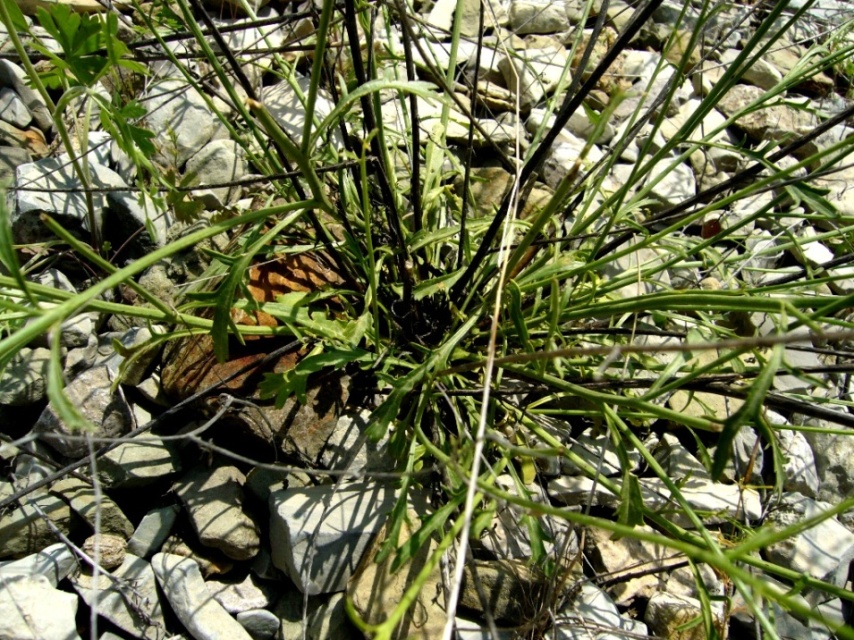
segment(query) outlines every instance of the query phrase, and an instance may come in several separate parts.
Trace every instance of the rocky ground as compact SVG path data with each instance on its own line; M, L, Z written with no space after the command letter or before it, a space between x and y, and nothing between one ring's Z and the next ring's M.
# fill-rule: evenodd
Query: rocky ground
M364 638L345 612L346 598L367 622L381 621L425 559L417 555L398 573L373 562L376 540L396 497L386 446L361 439L369 415L351 403L354 393L348 375L328 376L310 388L305 405L290 401L280 410L258 401L252 372L271 363L269 346L250 343L226 364L216 364L209 341L195 338L150 351L120 370L127 349L147 341L163 327L134 325L128 318L90 311L64 323L61 335L68 397L99 429L92 439L70 431L45 400L49 345L36 341L24 348L0 378L1 463L7 476L0 483L0 638L74 639L93 633L95 615L99 638ZM228 105L199 97L165 60L149 63L152 76L141 90L160 165L180 170L205 213L191 226L133 192L133 167L94 121L87 140L96 217L93 221L68 156L57 151L55 125L13 55L0 59L0 176L14 186L8 195L15 243L36 243L50 238L38 215L49 211L69 228L91 233L94 224L127 262L206 223L217 210L248 210L264 184L253 180L253 168L210 110ZM532 543L516 509L505 508L486 529L465 574L456 634L460 639L488 638L491 618L500 638L545 631L554 638L703 637L702 625L677 631L701 611L697 580L683 555L655 545L541 516L555 558L577 558L570 593L556 598L552 584L527 565ZM457 64L490 81L476 97L460 93L460 99L487 107L494 117L480 119L474 145L511 144L519 116L529 139L547 116L541 101L556 88L570 55L567 46L581 16L574 1L509 0L494 3L490 35L475 71L475 46L463 40ZM646 443L695 509L716 514L717 521L789 523L809 516L854 492L854 437L781 430L787 459L784 499L770 514L762 492L733 483L713 483L690 442L671 433L652 434ZM745 158L739 140L775 140L807 130L851 105L832 78L822 73L790 91L789 99L810 102L808 111L783 104L751 114L720 134L720 146L693 155L654 187L651 197L666 205L680 202L738 170ZM655 48L669 35L681 6L665 2L634 47L621 56L596 94L603 106L617 90L628 93L596 140L587 140L594 128L579 112L550 151L540 189L548 195L590 142L589 160L610 152L627 117L646 96L640 92L661 60ZM854 514L849 511L764 550L766 559L849 589L854 557ZM679 129L743 43L750 22L738 22L746 8L735 4L718 15L708 34L725 42L714 59L694 61L702 71L680 89L657 135L663 141ZM570 464L555 463L531 489L544 502L612 514L617 499ZM793 41L768 53L707 119L710 130L778 82L803 56L804 48ZM209 265L210 257L197 247L149 269L139 282L169 304ZM411 613L399 626L398 637L439 638L445 619L443 566L436 566ZM265 37L272 48L312 30L311 18L289 19L294 4L274 3L260 13L282 21L228 31L229 44L238 52ZM287 83L261 85L265 55L257 56L248 70L264 102L285 130L299 138L305 117L295 89ZM448 65L447 32L457 0L440 0L423 10L422 66ZM567 441L573 452L618 476L621 465L608 438L589 429ZM792 37L810 39L850 15L848 3L822 0ZM280 291L328 282L335 276L307 258L277 273ZM717 625L739 638L755 633L750 609L720 599L712 603ZM477 202L487 212L510 187L511 175L496 167L478 167ZM779 610L770 612L782 638L826 638L826 627ZM851 603L806 589L795 595L830 619L852 621ZM36 282L73 293L86 284L85 272L52 268L41 270ZM822 182L838 211L854 215L849 171ZM670 494L656 477L640 482L646 505L667 507ZM638 152L634 144L624 149L610 179L615 190L626 179ZM708 595L730 595L728 580L702 565L698 569ZM607 9L612 38L629 17L628 6L616 0ZM733 465L744 470L750 464L756 439L745 432ZM467 144L469 128L464 114L453 112L449 140ZM464 0L462 35L477 33L477 3ZM823 266L834 256L821 242L811 242L806 263ZM762 195L718 222L735 224L766 203ZM407 130L394 100L382 107L389 130ZM814 142L820 149L850 135L843 122ZM421 129L427 134L438 117L437 105L420 104ZM764 252L764 269L790 263L782 250ZM780 237L758 228L750 241L774 247ZM691 413L698 398L673 397L670 406ZM708 397L714 411L728 416L733 410L720 395ZM510 39L521 57L503 56L498 37ZM799 366L824 364L817 353L803 351ZM218 235L203 248L225 251L230 238ZM817 232L800 220L790 230L800 238ZM428 514L427 498L410 506L416 519ZM267 274L255 267L248 277L260 289ZM825 383L846 394L848 381L830 377ZM794 390L804 381L791 375L778 383ZM754 460L755 486L763 486L762 465ZM334 104L324 98L315 107L322 117ZM239 26L242 19L218 19L219 27ZM768 409L770 422L793 420ZM614 277L632 264L613 264ZM130 302L133 291L115 292ZM750 319L761 329L761 313Z

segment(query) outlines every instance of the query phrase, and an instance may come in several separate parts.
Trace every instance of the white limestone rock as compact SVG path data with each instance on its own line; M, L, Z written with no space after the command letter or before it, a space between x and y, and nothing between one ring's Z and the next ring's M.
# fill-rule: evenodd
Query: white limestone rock
M343 591L350 576L356 568L372 537L379 532L396 500L394 488L379 483L362 482L345 484L337 490L331 485L275 491L270 496L270 537L274 564L288 575L302 592L311 595Z

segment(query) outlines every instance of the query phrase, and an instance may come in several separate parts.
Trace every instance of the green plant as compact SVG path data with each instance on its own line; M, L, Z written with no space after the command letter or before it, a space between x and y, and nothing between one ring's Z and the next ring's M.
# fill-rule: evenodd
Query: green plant
M755 568L851 602L851 591L769 563L752 552L854 507L850 497L815 517L779 531L769 527L709 528L638 435L664 423L678 425L717 448L705 461L713 479L724 475L738 431L753 427L766 441L780 492L783 466L776 431L763 414L766 407L836 420L850 438L847 399L771 391L779 374L807 375L785 364L786 345L803 341L803 329L815 340L844 346L851 338L849 274L837 270L850 262L852 219L834 207L811 181L837 170L854 148L848 138L828 145L810 145L820 133L851 116L851 109L792 139L759 141L738 151L742 164L732 177L676 202L662 201L655 187L703 152L730 147L720 136L738 120L772 106L805 109L783 100L784 92L849 59L853 47L841 38L828 48L819 43L778 83L711 130L704 122L747 71L778 42L810 5L790 16L783 1L753 13L753 35L696 106L660 145L656 140L682 82L701 67L691 57L721 6L703 1L692 27L683 27L689 5L682 12L648 85L661 91L635 108L610 151L595 158L593 144L618 108L633 98L625 91L597 112L590 97L662 1L640 4L604 54L593 55L607 17L606 6L583 5L593 33L576 35L555 93L545 99L546 115L529 148L492 146L493 160L512 175L511 185L487 212L473 198L472 153L455 154L448 140L454 110L471 119L468 147L479 134L489 146L489 136L454 92L464 2L457 3L447 68L415 67L415 58L431 60L406 3L324 2L315 21L305 109L312 116L321 91L331 92L336 106L326 118L307 117L300 139L289 138L239 71L241 65L220 35L197 2L176 1L168 26L135 5L153 36L163 44L160 26L187 30L232 102L233 119L217 112L260 170L272 175L296 167L298 176L269 185L287 203L220 220L119 270L49 221L61 239L103 273L102 281L75 297L28 283L13 251L4 251L2 360L81 309L122 314L178 327L162 340L209 331L218 359L228 359L230 341L251 335L296 336L311 350L291 371L266 375L260 390L279 405L292 395L302 398L315 373L348 365L373 376L381 401L373 408L369 437L388 437L404 474L383 553L400 566L431 536L440 540L432 559L389 620L370 630L386 638L441 555L456 542L460 558L500 503L668 546L725 574L748 603L767 634L776 634L759 603L764 597L807 619L817 614L752 573ZM73 19L58 9L40 13L40 23L63 45L63 57L41 48L55 68L34 85L83 90L117 65L138 69L129 49L114 44L115 17ZM169 308L135 284L134 277L161 259L224 231L241 229L232 253L214 264L215 286L178 309ZM289 242L330 256L345 284L324 291L290 294L260 305L244 294L247 269ZM620 499L615 520L534 502L524 488L539 472L540 461L565 457ZM134 122L144 114L138 103L109 104L91 94L101 105L101 123L131 153L152 184L173 187L166 199L173 207L183 203L176 180L162 179L148 160L150 135ZM594 131L572 165L537 207L523 208L554 144L572 115L589 114ZM834 264L809 264L789 278L765 278L749 245L750 229L759 224L780 243L766 250L803 252L811 242L826 242L837 254ZM619 479L604 477L546 425L559 418L567 429L592 424L609 435L623 466ZM435 462L443 470L426 480L446 498L408 541L401 541L407 494L420 482L410 473ZM670 492L689 529L644 503L639 478L627 456L634 450ZM678 391L686 394L693 409L704 406L700 394L740 399L741 407L723 415L712 410L687 412L666 403ZM152 306L145 308L101 301L98 295L120 284L132 285ZM51 400L69 424L83 425L63 396L57 347L50 387ZM232 309L259 309L279 321L275 328L234 324ZM621 154L635 140L638 155L621 186L608 183ZM535 543L532 561L558 581L565 564ZM722 226L726 209L767 194L764 205ZM674 287L668 274L679 271L725 285ZM387 93L403 114L404 127L394 130L382 116ZM804 219L822 231L811 239L789 232L786 218ZM270 72L294 84L298 66L278 57ZM430 131L420 131L419 109L440 104ZM183 61L164 48L173 63L199 91L202 85ZM499 474L510 473L520 490L514 494L495 485ZM535 517L524 520L534 541L546 537ZM707 599L703 623L709 636L718 635ZM394 22L401 25L402 50L392 49ZM63 101L52 107L61 135ZM505 42L499 46L512 59L522 55ZM0 15L8 26L16 20L5 8ZM346 145L326 144L337 131ZM775 330L758 332L759 316ZM854 637L850 629L836 628L839 637Z

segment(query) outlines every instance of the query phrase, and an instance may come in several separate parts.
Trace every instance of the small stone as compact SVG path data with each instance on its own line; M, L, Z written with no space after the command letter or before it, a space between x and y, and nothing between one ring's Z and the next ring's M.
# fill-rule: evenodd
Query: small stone
M71 551L64 543L57 543L18 560L5 563L0 566L0 583L8 576L16 575L43 576L47 578L52 586L56 587L58 583L67 577L78 565L75 555Z
M337 489L330 485L277 491L270 494L270 533L273 561L278 568L287 573L301 591L313 595L344 590L348 579L357 566L370 541L380 530L396 500L393 488L377 483L348 483Z
M510 90L519 95L520 104L524 108L532 107L539 103L545 96L554 92L564 74L567 83L569 79L569 73L565 73L569 61L566 49L556 44L547 48L527 48L516 51L516 55L502 58L498 65L505 78L505 84Z
M43 348L22 348L12 359L0 375L0 404L12 406L24 406L38 403L44 398L46 390L46 382L50 360L50 350Z
M0 557L24 557L55 543L56 536L37 510L37 507L62 532L67 535L71 532L73 520L71 510L67 503L54 495L44 494L28 499L19 507L0 516Z
M80 374L65 387L65 394L68 399L95 427L92 435L99 438L116 438L125 435L130 429L133 422L130 408L121 395L112 391L112 380L106 367L95 367ZM51 405L47 405L33 428L49 445L63 455L72 458L80 458L86 455L89 451L85 438L67 427L60 419Z
M556 33L568 30L570 26L567 3L561 0L511 0L509 8L510 27L516 35L533 34L545 34Z
M236 467L225 466L214 469L197 468L186 475L176 484L176 492L186 507L193 527L203 545L218 549L233 560L248 560L258 553L260 543L258 526L242 509L244 499L242 487L246 478Z
M261 100L269 112L286 133L290 135L298 146L302 144L302 138L305 119L305 108L297 92L289 82L285 81L263 88L261 95ZM326 96L320 93L315 104L314 117L321 120L331 113L335 105ZM308 78L296 76L295 81L303 96L308 93L310 83ZM335 140L339 141L339 136L334 133Z
M97 465L98 477L104 485L113 488L130 488L144 486L175 474L181 470L180 458L175 448L157 436L146 434L141 434L123 443L100 458Z
M234 615L244 611L267 608L273 603L274 593L270 586L262 583L251 574L247 574L241 581L220 579L212 579L205 582L206 586L212 597L230 613Z
M169 535L180 508L176 505L170 505L162 508L152 510L145 514L128 542L128 553L147 559L157 551Z
M556 620L554 629L557 633L556 640L587 640L592 637L602 640L613 638L644 636L648 634L646 626L643 622L620 615L616 605L606 593L591 583L584 582L576 598L561 609ZM611 634L591 634L591 628L598 630L613 629ZM625 636L619 632L625 632Z
M15 91L7 87L4 87L0 89L0 113L3 120L14 126L22 129L27 127L32 120L32 116L26 106Z
M91 536L85 540L81 548L91 559L96 559L96 549L97 547L99 565L104 569L110 571L118 567L124 562L127 549L127 541L123 537L105 533L105 534Z
M629 537L623 537L616 540L612 539L612 533L603 529L588 527L585 534L586 554L598 574L606 574L615 579L615 585L608 590L618 605L626 605L636 598L648 598L655 592L663 588L667 581L669 570L685 561L685 556L663 546ZM638 528L643 532L652 533L652 529L644 525ZM622 574L626 574L624 580L617 580ZM629 577L644 572L649 572L637 577Z
M834 518L829 518L811 528L785 540L772 544L765 549L767 559L799 573L808 574L816 578L836 584L840 583L837 574L841 575L841 586L847 581L849 568L854 554L854 534ZM772 512L767 520L781 528L815 516L824 511L819 504L809 499L804 499L804 513L799 513L793 510L783 510Z
M40 575L14 575L0 577L0 638L12 640L81 640L76 631L75 617L77 612L78 601L76 596L54 588L47 577Z
M24 69L10 61L5 59L0 59L0 85L14 90L31 114L37 126L44 132L52 131L54 125L52 116L41 96L30 86L30 82Z
M116 534L126 540L133 534L133 526L117 504L107 496L102 494L99 499L93 486L76 478L70 477L55 482L51 487L51 492L69 503L71 509L89 523L94 530L96 522L100 522L100 533Z
M274 637L279 630L281 623L279 618L271 612L264 609L254 609L240 612L235 615L236 619L255 640L263 640Z
M166 553L158 553L152 559L152 566L158 582L172 609L189 633L197 640L212 640L222 638L233 640L251 640L251 636L215 599L211 598L203 580L197 563L191 559Z
M99 575L96 583L94 575L87 573L78 574L71 583L82 599L91 607L97 599L98 614L125 632L142 640L164 640L170 636L167 632L157 588L157 582L151 565L141 558L128 554L120 565L111 572L110 576Z
M33 159L30 153L25 149L9 146L0 146L0 182L5 183L12 183L15 179L17 167L30 163ZM2 141L2 130L0 130L0 141Z
M186 185L196 187L238 181L248 173L248 167L243 149L236 142L229 140L214 140L188 160L185 171ZM242 193L239 186L224 186L207 189L193 190L194 198L200 198L208 209L220 209L237 201Z
M321 455L321 462L325 468L333 470L348 470L356 473L366 470L378 470L392 468L395 464L387 450L388 444L387 436L376 442L367 438L365 433L370 423L371 411L364 410L357 414L346 414L339 417L334 430L330 435Z
M145 120L147 128L157 134L153 141L158 150L153 159L165 166L181 167L211 140L217 127L217 120L204 101L185 81L169 79L153 83L147 90L142 99L148 111Z

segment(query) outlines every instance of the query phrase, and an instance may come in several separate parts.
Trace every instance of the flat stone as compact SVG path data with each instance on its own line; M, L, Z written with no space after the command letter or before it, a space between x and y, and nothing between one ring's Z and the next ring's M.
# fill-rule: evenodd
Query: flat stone
M545 34L556 33L568 30L570 26L567 3L563 1L539 0L511 0L509 10L510 27L516 35L533 34Z
M19 151L27 152L29 158L43 158L49 154L50 150L44 134L41 130L32 127L25 130L20 129L10 124L0 120L0 142L6 147L13 148ZM15 162L16 167L27 163L19 162ZM9 157L14 158L20 157L18 153ZM14 172L12 176L14 179Z
M104 227L105 237L111 240L116 248L122 245L126 239L132 238L129 246L125 248L125 256L138 257L166 244L169 230L175 221L174 214L152 199L150 195L117 191L107 193Z
M0 375L0 404L12 406L24 406L34 404L41 401L45 397L47 376L50 359L50 350L43 348L22 348L12 359Z
M275 594L271 585L260 582L252 574L248 574L242 580L212 579L205 582L206 586L212 597L230 613L235 614L255 609L263 609L269 607L275 599Z
M102 192L92 192L93 218L91 220L83 186L72 165L58 158L45 158L29 164L21 165L16 169L17 205L12 217L12 229L16 242L27 243L37 242L52 238L51 234L38 218L44 212L54 217L70 231L86 237L94 231L100 232L103 227L103 213L106 206L106 195ZM123 178L107 167L96 163L89 163L89 180L92 187L105 189L110 188L122 189L127 187Z
M854 458L854 439L851 435L835 434L829 434L817 432L803 432L812 448L820 483L820 487L818 495L819 499L834 503L840 501L843 496L854 495L854 470L851 463ZM814 419L810 419L805 423L810 426L839 427Z
M386 620L401 601L414 576L422 570L437 547L437 543L431 539L425 544L405 563L397 571L391 572L395 554L391 554L377 564L376 557L385 535L379 534L347 586L348 597L361 619L370 624L378 624ZM444 605L441 568L437 563L419 592L415 603L406 612L395 627L391 635L394 640L412 639L431 640L442 636L446 618ZM408 525L404 524L399 546L411 537L412 532ZM419 518L415 517L408 521L417 523Z
M157 134L153 141L158 150L153 159L165 166L181 167L211 140L217 128L217 120L204 101L185 81L168 79L154 83L147 90L143 97L143 103L148 110L145 120L146 127Z
M95 576L85 573L77 574L72 583L79 596L91 607L97 602L98 614L131 636L145 640L161 640L171 636L167 631L157 589L157 581L151 565L144 559L128 554L120 565L110 573L119 583L104 575L99 575L96 583Z
M260 97L261 101L276 121L298 146L302 144L303 129L306 115L303 103L299 96L307 94L310 82L308 78L296 76L295 81L300 90L300 94L286 81L265 87L262 91ZM324 95L318 94L315 105L314 117L321 120L331 113L335 105ZM336 144L340 141L340 137L335 135Z
M565 49L556 44L547 48L529 48L517 50L514 55L503 57L497 65L504 76L506 86L513 92L518 94L521 106L526 109L535 106L546 96L555 91L569 63L568 55ZM566 84L570 79L570 74L566 72Z
M734 126L743 131L752 139L758 141L767 140L783 142L806 132L815 125L805 113L787 105L777 105L760 109L739 117ZM729 90L718 103L717 108L728 117L731 117L765 94L763 89L747 85L736 85Z
M607 574L615 580L625 573L626 579L617 581L608 591L618 605L626 605L636 598L647 598L666 585L669 570L685 561L685 556L664 546L628 537L624 537L614 540L611 532L593 527L588 527L585 536L586 553L597 573ZM646 575L629 578L633 574L651 571ZM639 530L649 533L652 529L644 525Z
M781 452L784 458L783 467L786 477L783 484L784 489L788 491L797 491L809 497L816 497L820 488L820 484L813 451L804 433L783 428L774 429Z
M761 501L758 492L752 489L743 489L735 484L715 483L704 479L691 478L679 486L682 496L696 511L705 513L704 522L711 523L723 521L733 518L754 522L759 520L763 513ZM670 497L670 492L659 478L643 478L640 482L645 505L653 510L672 509L672 520L682 526L690 526L690 521L680 513L677 502Z
M370 440L364 435L369 426L371 414L370 410L364 410L357 414L346 414L339 417L335 427L328 439L321 455L321 462L325 468L333 470L349 470L355 473L367 470L382 470L394 467L394 461L388 451L388 437L386 436L377 442Z
M37 126L44 132L50 132L53 128L53 119L45 103L39 94L31 87L26 73L21 67L6 59L0 59L0 85L14 90L31 114Z
M77 597L72 594L55 589L47 577L40 575L14 575L0 577L0 638L19 640L81 640L76 631L75 619L78 603Z
M344 593L336 593L322 597L309 597L305 604L304 596L297 591L291 590L284 595L277 604L275 612L281 621L281 628L277 637L281 640L304 637L322 640L361 640L365 635L356 629L350 620L346 610Z
M236 619L255 640L263 640L269 638L273 638L279 630L281 625L280 619L273 613L265 609L254 609L240 612L235 615Z
M196 187L233 182L241 179L248 173L248 167L244 150L233 140L214 140L188 160L185 170L185 178L188 186ZM213 186L209 189L193 190L193 197L201 199L208 209L222 208L237 201L240 197L242 190L239 186L227 186L219 187Z
M133 526L117 504L107 496L102 494L99 500L92 485L71 476L53 483L51 487L51 492L69 503L70 508L95 528L97 517L100 524L100 532L119 535L126 540L133 534Z
M53 495L44 494L33 497L17 508L0 516L0 557L20 557L27 556L55 543L57 537L33 506L37 507L49 518L59 531L67 535L72 531L72 513L67 503Z
M253 640L248 632L211 596L206 588L197 563L191 559L166 553L158 553L152 559L151 565L163 592L176 615L190 634L197 640Z
M15 179L17 167L22 165L31 163L33 159L29 151L23 148L3 146L0 149L0 183L12 183ZM3 140L2 130L0 130L0 141Z
M347 483L336 491L334 486L328 485L299 489L289 489L273 492L270 496L270 534L273 561L276 567L287 573L301 591L312 595L342 591L372 539L380 531L397 498L392 487L376 483Z
M181 469L180 457L174 447L157 436L148 434L142 434L123 443L100 458L97 465L98 477L105 486L116 488L130 488L144 486L178 473Z
M618 498L599 483L593 481L585 476L563 476L550 481L548 485L548 493L554 499L569 506L577 506L590 504L592 506L608 506L612 507L618 505Z
M834 518L830 518L795 536L768 546L765 550L767 559L799 573L805 573L821 580L829 581L835 584L840 582L836 574L842 575L842 586L847 580L849 566L854 556L854 534ZM769 521L781 528L817 515L823 511L822 507L813 500L804 499L804 513L788 510L775 511L769 515ZM840 566L841 561L845 566Z
M242 487L246 478L236 467L224 466L212 470L197 467L176 483L175 491L184 504L199 540L202 544L219 550L233 560L248 560L258 553L260 543L258 526L242 509L244 496Z
M15 91L7 87L4 87L0 89L0 113L3 120L14 126L22 129L27 127L32 120L32 116L24 103Z
M631 634L645 636L648 632L645 623L621 615L612 599L603 591L589 582L584 582L576 598L561 609L555 622L554 629L557 633L556 637L560 640L587 640L594 637L598 640L608 640L627 637Z
M436 0L427 16L427 24L437 29L450 32L453 26L453 20L457 4L457 0ZM480 6L479 0L463 0L460 28L462 35L471 37L478 35ZM485 7L484 20L484 28L488 28L495 24L489 7ZM494 6L499 7L500 2L491 2Z
M176 505L170 505L165 507L154 509L145 514L128 542L128 552L139 557L148 558L157 551L169 535L180 508Z
M38 575L46 577L51 585L56 587L58 583L67 577L77 566L76 557L64 543L56 543L37 552L15 561L7 562L0 565L0 583L9 576L18 575L26 575L31 576Z

